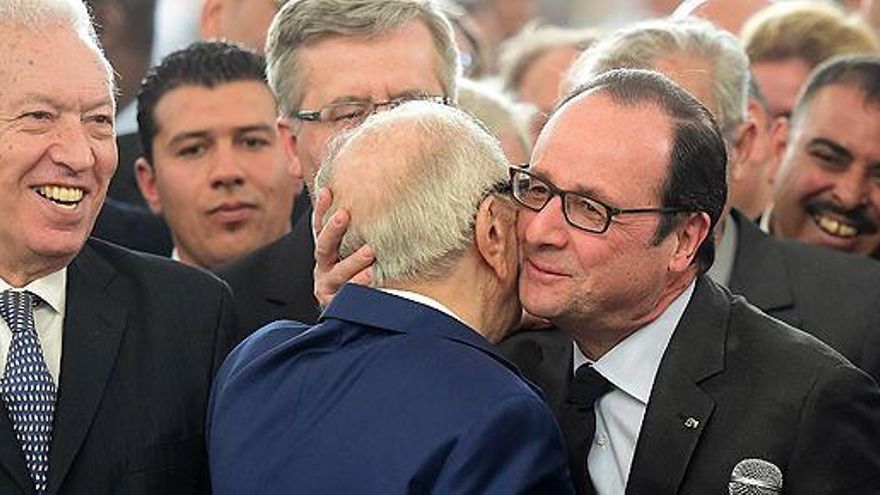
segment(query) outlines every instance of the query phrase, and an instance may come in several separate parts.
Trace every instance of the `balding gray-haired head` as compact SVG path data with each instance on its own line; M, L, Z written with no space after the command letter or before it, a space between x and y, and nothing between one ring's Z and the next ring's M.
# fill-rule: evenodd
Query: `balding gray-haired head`
M329 215L342 206L351 213L351 224L342 242L339 254L346 256L365 243L373 248L376 260L373 266L373 283L382 286L390 282L419 282L444 277L474 243L474 223L477 210L485 197L508 183L508 164L496 140L470 116L455 108L427 102L409 102L393 110L371 116L360 126L338 137L317 176L317 186L331 188L334 200Z
M592 46L575 62L569 74L569 83L572 87L584 83L609 69L622 68L645 69L663 71L657 65L676 56L689 56L704 60L709 68L709 72L705 74L680 74L684 77L705 77L712 87L711 96L713 101L702 101L715 113L727 140L731 138L734 130L746 117L748 97L749 67L746 55L733 35L707 22L693 19L666 19L642 22L613 33ZM680 78L672 76L681 86L687 86Z

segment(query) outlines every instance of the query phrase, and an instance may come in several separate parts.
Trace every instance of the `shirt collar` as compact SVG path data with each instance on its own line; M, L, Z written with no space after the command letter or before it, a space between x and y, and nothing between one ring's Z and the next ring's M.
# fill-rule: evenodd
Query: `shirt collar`
M380 291L406 299L432 308L442 312L454 318L469 327L471 327L467 323L450 309L438 301L430 297L415 292L397 289L383 288L376 288Z
M65 308L65 297L67 273L67 267L40 278L33 281L21 288L14 288L0 277L0 292L11 289L31 292L37 296L57 313L64 314Z
M772 234L770 221L772 214L773 210L773 206L771 203L764 211L761 216L759 220L759 229L768 234Z
M716 246L715 257L714 261L707 274L712 280L726 287L729 285L732 274L735 261L738 232L738 225L733 215L729 214L724 222L720 240Z
M631 396L643 404L647 404L660 363L670 340L693 294L696 282L694 280L682 294L678 296L658 318L637 330L609 351L593 364L594 368L618 389ZM574 347L573 365L575 371L581 365L591 362L581 351L577 345L573 343Z

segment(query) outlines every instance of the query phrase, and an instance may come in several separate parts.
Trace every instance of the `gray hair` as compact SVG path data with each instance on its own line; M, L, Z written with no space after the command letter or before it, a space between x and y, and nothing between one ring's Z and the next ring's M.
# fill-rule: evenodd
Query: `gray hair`
M513 37L507 40L501 45L499 57L499 70L504 91L517 92L528 69L543 55L558 49L569 48L582 52L599 39L598 31L591 29L582 29L567 28L551 25L533 25L528 25Z
M391 281L421 281L440 278L448 274L473 243L475 214L485 196L508 182L508 164L496 140L463 111L434 103L416 101L406 103L395 109L373 115L360 126L338 136L316 178L317 187L328 187L334 191L334 202L328 215L344 204L352 211L351 223L341 243L340 254L345 257L364 244L369 244L374 250L373 283L379 287ZM370 152L381 153L381 162L392 164L370 188L351 192L334 190L339 164ZM364 168L347 168L343 171L349 178Z
M729 139L736 126L744 121L747 112L749 73L749 62L737 39L731 34L706 21L688 18L646 21L618 31L601 40L586 51L574 64L569 73L569 84L574 87L585 82L608 70L617 68L654 69L657 61L676 54L686 54L702 58L712 66L713 96L717 103L716 115L725 136Z
M532 144L529 132L529 125L537 112L536 108L532 105L516 102L502 92L485 83L463 78L459 80L459 107L469 113L485 126L499 141L505 133L513 131L526 154L530 154L532 150Z
M31 30L46 30L48 24L59 23L68 27L80 36L84 42L95 50L106 69L111 88L114 88L113 70L102 49L91 19L90 13L82 0L1 0L0 5L0 25L10 25L22 27Z
M439 12L430 0L289 0L275 17L269 29L266 48L268 82L279 103L281 115L290 116L298 110L304 96L302 80L303 69L298 67L297 50L311 43L334 37L374 37L405 26L415 21L423 22L431 34L436 48L438 77L446 95L454 99L456 95L456 79L460 71L460 64L451 26L445 16Z

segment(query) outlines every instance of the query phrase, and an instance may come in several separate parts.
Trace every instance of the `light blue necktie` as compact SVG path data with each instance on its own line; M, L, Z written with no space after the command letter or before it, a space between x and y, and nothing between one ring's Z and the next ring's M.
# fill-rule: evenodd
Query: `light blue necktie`
M29 292L8 290L0 293L0 314L12 331L12 336L3 377L0 381L0 391L38 493L46 492L49 467L49 452L52 436L52 427L55 405L56 388L43 357L34 322L33 309L39 299Z

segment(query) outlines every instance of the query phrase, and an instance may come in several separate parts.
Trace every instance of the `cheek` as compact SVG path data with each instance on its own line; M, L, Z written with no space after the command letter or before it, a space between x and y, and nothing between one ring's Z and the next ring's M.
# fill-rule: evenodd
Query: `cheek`
M208 183L200 179L195 168L180 167L176 164L165 164L156 173L156 187L165 216L170 213L175 216L180 216L192 214L199 208L200 199L205 191L209 189Z
M825 172L811 162L809 158L801 155L793 157L793 161L789 170L781 177L779 186L781 195L791 200L799 201L816 194L826 188L830 186L833 182L829 174Z
M114 175L118 165L118 151L114 141L101 147L96 151L97 163L96 169L99 183L106 186ZM130 163L126 166L132 166Z

